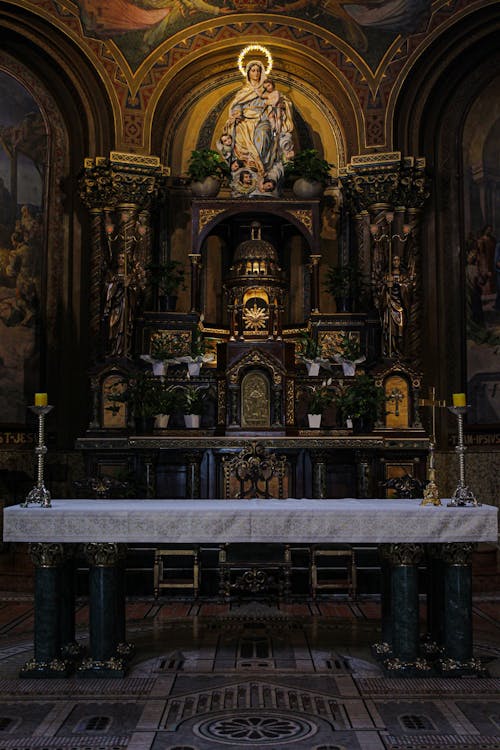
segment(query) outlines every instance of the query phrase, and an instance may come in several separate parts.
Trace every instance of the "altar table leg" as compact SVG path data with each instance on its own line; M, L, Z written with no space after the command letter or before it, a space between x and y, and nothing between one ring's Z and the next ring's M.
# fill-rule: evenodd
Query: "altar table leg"
M61 568L64 557L64 548L62 544L56 543L31 543L30 548L30 555L35 566L35 593L34 610L35 614L34 633L34 658L25 664L20 673L20 677L55 677L59 678L67 676L69 670L68 663L61 656L60 602L61 598Z
M383 663L389 675L400 676L411 675L416 676L428 674L430 668L426 661L419 658L419 616L418 571L417 566L423 555L422 545L414 544L390 544L384 552L391 565L391 587L392 655Z
M441 545L433 544L426 545L427 569L427 593L426 597L427 607L427 633L422 643L422 649L428 658L437 658L444 641L443 621L444 609L444 577L443 562L441 558Z
M123 592L119 584L118 564L125 553L125 545L107 543L90 543L84 545L84 552L90 564L89 582L90 604L90 623L89 627L90 657L82 662L78 670L79 677L123 677L125 673L125 662L123 656L118 653L119 636L124 636L124 609L119 599Z
M472 617L472 582L471 563L473 544L450 543L441 545L441 553L444 564L444 604L443 608L444 642L444 656L439 662L439 667L442 674L453 676L485 673L480 661L473 658Z

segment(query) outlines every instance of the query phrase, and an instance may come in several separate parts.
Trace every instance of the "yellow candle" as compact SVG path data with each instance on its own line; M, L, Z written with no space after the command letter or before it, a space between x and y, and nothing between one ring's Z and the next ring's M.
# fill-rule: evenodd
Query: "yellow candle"
M48 404L48 394L46 393L35 393L35 406L47 406Z
M458 407L462 407L466 406L466 394L464 393L454 393L456 394L452 394L453 404L453 406Z

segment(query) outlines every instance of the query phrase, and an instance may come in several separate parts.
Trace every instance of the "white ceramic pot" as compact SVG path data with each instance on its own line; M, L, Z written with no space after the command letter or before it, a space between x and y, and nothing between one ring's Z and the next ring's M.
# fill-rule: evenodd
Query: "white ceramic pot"
M189 362L187 363L188 367L188 371L190 376L198 376L200 372L201 364L198 362Z
M184 419L185 427L189 429L198 429L200 425L200 415L190 414L185 414Z
M220 189L220 179L210 176L201 181L195 181L191 182L190 187L192 193L195 197L204 198L216 197Z
M320 368L320 364L316 362L307 362L306 365L308 376L317 376L319 373Z
M152 362L152 366L153 374L156 376L164 376L165 374L165 365L164 361L160 360L153 360Z
M155 429L166 429L168 426L170 415L168 414L159 414L155 416L155 423L154 425Z
M296 197L303 199L314 199L320 197L323 192L323 185L321 182L308 180L304 178L298 178L293 185L293 191Z
M309 428L312 429L316 429L320 428L322 416L321 414L307 414L308 418Z
M343 361L342 363L342 367L343 373L345 376L354 376L356 372L356 366L357 365L352 362Z

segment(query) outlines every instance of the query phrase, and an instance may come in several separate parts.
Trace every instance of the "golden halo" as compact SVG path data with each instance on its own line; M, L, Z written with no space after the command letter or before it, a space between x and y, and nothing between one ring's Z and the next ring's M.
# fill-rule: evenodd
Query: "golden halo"
M253 51L258 51L264 54L267 60L267 66L264 71L266 77L272 69L273 64L273 60L271 54L267 48L259 44L252 44L245 47L241 52L238 58L238 68L243 76L246 76L246 71L243 65L244 57L249 53Z

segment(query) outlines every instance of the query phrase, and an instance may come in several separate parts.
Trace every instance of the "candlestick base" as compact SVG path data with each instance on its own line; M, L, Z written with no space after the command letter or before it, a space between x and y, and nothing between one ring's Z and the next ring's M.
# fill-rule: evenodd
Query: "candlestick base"
M482 504L478 502L473 493L466 485L459 484L451 500L447 505L449 507L459 507L472 506L476 507Z
M438 506L442 505L439 496L439 491L437 486L434 480L429 480L424 490L422 502L419 504L423 506L430 505Z
M26 497L24 503L21 503L21 507L27 507L31 504L37 504L43 506L41 507L50 508L51 506L51 493L46 488L43 484L42 485L33 487L29 492Z

